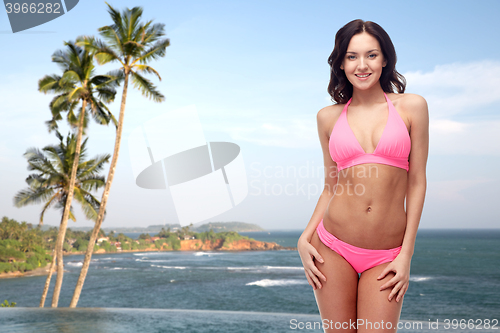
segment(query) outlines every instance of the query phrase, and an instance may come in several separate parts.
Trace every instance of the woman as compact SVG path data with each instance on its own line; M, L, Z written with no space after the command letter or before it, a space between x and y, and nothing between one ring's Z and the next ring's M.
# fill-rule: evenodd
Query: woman
M397 328L404 295L408 288L412 255L426 191L426 167L428 152L428 112L426 100L417 94L404 94L406 83L404 77L395 70L396 53L388 34L374 22L356 20L347 24L337 32L334 49L328 60L331 68L331 78L328 90L336 104L321 109L317 115L318 130L325 163L325 186L312 217L298 242L298 249L308 282L313 288L325 331L368 332L394 332Z

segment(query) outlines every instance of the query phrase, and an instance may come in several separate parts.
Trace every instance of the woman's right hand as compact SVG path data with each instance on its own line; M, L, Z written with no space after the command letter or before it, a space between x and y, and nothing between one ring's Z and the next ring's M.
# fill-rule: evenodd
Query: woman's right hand
M326 281L326 277L322 274L316 266L314 262L313 258L321 263L324 263L324 261L315 248L306 238L300 237L298 242L297 247L303 266L304 266L305 274L309 284L313 287L313 290L315 290L322 287L320 280Z

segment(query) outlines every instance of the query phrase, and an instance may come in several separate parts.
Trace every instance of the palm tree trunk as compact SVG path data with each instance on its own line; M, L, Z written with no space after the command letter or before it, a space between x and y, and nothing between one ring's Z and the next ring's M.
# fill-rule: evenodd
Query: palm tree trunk
M44 307L45 300L47 295L50 284L51 278L56 262L56 250L54 247L53 254L53 259L50 266L49 271L49 273L46 279L46 280L43 293L41 298L39 307Z
M79 162L79 157L81 148L81 144L83 132L84 116L87 102L83 98L82 105L82 110L80 114L79 124L75 150L75 154L68 189L67 199L65 205L63 216L60 227L56 243L57 271L56 283L54 289L52 301L52 307L57 307L63 278L63 247L68 220L74 192L74 187L76 179L76 174Z
M56 249L54 246L53 255L53 259L50 265L48 276L47 276L45 284L43 293L41 298L39 307L44 307L45 302L46 298L50 285L51 278L56 264ZM62 222L62 217L61 219L61 224Z
M74 292L74 294L70 303L70 308L75 308L78 302L88 270L96 240L102 224L110 190L114 177L120 149L126 101L128 86L128 80L129 74L127 70L125 72L125 78L122 96L118 126L116 133L114 150L110 167L100 205L98 216L89 241L83 264Z

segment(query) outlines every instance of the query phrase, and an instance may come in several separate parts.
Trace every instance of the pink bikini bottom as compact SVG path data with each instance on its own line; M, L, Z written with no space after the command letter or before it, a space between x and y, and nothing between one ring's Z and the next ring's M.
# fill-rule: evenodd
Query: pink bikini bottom
M396 248L380 250L366 249L357 247L340 240L326 230L323 226L323 218L316 229L318 235L321 241L328 247L346 259L356 271L357 273L361 273L366 270L381 264L393 261L397 257L401 250L402 246Z

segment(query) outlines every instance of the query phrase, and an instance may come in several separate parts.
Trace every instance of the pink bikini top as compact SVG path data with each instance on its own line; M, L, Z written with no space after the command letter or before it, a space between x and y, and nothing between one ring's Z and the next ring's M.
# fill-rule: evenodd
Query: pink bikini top
M368 163L373 163L389 165L409 170L409 162L408 158L411 150L411 140L405 124L403 120L385 93L384 94L388 104L389 114L387 122L382 135L376 148L373 153L365 153L359 142L356 138L347 120L347 109L352 100L352 98L347 102L332 131L329 142L329 147L331 158L337 163L338 171L353 166Z

